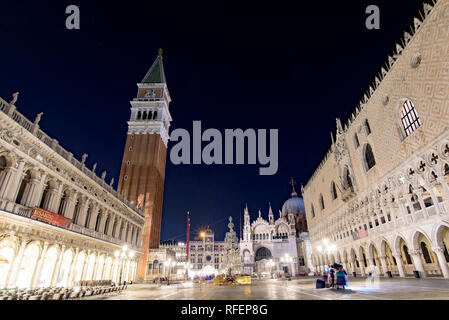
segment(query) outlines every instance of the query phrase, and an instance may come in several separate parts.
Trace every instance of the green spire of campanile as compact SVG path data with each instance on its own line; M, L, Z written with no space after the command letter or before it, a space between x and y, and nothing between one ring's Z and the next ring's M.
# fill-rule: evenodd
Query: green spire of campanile
M166 83L166 80L163 66L162 57L162 53L163 53L162 49L159 49L157 58L156 59L151 67L145 76L142 81L142 83Z

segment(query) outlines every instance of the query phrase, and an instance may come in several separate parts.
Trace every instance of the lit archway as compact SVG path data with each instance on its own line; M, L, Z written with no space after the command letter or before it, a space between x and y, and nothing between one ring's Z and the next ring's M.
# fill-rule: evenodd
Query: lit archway
M40 248L39 243L34 242L29 244L25 251L19 268L19 272L17 278L17 286L20 288L30 288L33 275L37 262L39 256Z
M14 240L10 238L7 238L0 241L0 289L6 286L7 277L11 270L16 250L16 244Z
M44 262L41 271L40 276L39 274L38 286L42 287L46 287L51 285L53 273L54 273L55 268L58 255L58 250L56 246L52 246L52 247L48 249L45 255Z
M64 253L63 256L60 271L57 280L57 286L61 286L68 287L68 285L70 269L72 261L73 254L71 249L67 249Z

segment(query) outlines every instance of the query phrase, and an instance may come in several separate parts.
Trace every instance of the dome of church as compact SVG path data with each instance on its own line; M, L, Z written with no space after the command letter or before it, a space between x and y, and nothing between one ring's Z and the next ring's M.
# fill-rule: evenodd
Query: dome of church
M292 182L293 191L290 198L285 202L282 208L282 216L285 216L290 212L294 214L300 214L305 215L305 207L303 199L299 197L298 196L294 188L294 184Z

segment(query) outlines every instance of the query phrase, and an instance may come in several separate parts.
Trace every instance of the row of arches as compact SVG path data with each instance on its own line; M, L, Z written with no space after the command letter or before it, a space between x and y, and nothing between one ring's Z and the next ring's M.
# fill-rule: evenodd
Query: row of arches
M334 254L314 254L312 258L313 263L318 271L324 271L324 266L335 262L344 264L348 271L364 276L369 272L374 272L376 269L380 274L384 274L388 271L395 275L402 277L413 276L416 270L422 277L439 276L449 278L449 224L444 224L435 229L435 233L432 237L428 236L423 230L417 230L408 237L401 234L396 235L391 242L384 238L374 242L363 242L357 247L351 247L338 251Z
M382 229L394 229L403 225L411 225L437 215L445 214L449 197L449 164L447 160L449 156L449 143L440 143L431 147L427 152L416 156L416 160L411 160L396 170L396 173L386 177L371 189L366 191L359 195L357 201L352 201L350 205L342 207L332 214L331 223L324 222L312 227L311 238L321 239L329 235L335 240L349 241L352 234L363 228L368 231L372 229L382 232Z
M116 282L134 280L137 264L134 260L127 258L117 258L108 253L98 252L60 245L56 243L48 243L36 240L32 241L19 240L11 236L3 236L0 242L0 255L4 261L0 265L0 288L9 287L29 288L55 286L72 287L78 285L80 281L103 280L110 280Z
M147 111L149 112L145 111L139 111L138 110L136 119L139 120L153 120L157 119L158 113L158 112L156 109L154 112L151 110Z

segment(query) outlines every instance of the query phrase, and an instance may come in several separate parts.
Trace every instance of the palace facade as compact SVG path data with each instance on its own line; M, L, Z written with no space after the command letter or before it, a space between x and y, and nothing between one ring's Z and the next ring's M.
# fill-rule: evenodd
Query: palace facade
M115 191L112 186L113 178L110 184L105 183L106 171L99 178L95 172L95 167L91 170L85 166L86 154L80 162L74 156L59 145L58 141L45 134L39 127L40 113L32 123L16 109L17 93L10 104L0 98L0 288L9 287L31 288L41 286L62 286L69 287L79 285L81 281L110 280L116 283L135 279L138 259L141 254L141 239L142 229L145 222L144 214Z
M359 105L346 124L337 119L337 130L330 149L302 191L304 199L313 253L313 266L323 272L326 264L340 262L351 272L361 275L376 271L385 275L389 273L403 277L417 275L422 277L435 276L449 278L449 40L449 0L438 0L434 5L426 4L420 18L415 18L412 33L406 32L401 44L397 44L394 55L388 58L387 67L383 67Z

